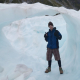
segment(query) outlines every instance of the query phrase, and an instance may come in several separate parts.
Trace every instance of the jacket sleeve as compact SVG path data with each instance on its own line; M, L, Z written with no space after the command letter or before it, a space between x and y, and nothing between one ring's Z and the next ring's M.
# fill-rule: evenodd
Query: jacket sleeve
M45 41L48 42L48 32L44 34ZM46 35L47 33L47 37Z
M60 41L62 39L62 35L61 34L57 29L54 34Z

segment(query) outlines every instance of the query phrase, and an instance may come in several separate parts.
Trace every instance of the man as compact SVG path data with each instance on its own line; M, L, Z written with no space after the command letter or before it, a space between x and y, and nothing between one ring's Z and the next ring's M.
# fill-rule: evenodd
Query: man
M50 28L48 32L44 34L44 37L47 42L48 42L47 47L46 60L47 58L48 63L48 67L45 72L46 73L50 72L51 70L52 54L54 54L55 60L59 61L58 62L58 63L60 74L63 74L63 70L62 70L60 57L59 50L59 44L58 40L61 40L62 38L62 37L61 33L57 30L56 31L56 27L54 27L52 22L49 22L48 25L49 29Z

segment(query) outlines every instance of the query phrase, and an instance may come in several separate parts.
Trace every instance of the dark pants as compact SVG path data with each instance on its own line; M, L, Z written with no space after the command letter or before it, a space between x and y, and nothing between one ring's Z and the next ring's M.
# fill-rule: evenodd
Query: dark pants
M48 63L48 67L51 67L51 64L52 60L49 60ZM61 60L58 60L58 66L61 67Z

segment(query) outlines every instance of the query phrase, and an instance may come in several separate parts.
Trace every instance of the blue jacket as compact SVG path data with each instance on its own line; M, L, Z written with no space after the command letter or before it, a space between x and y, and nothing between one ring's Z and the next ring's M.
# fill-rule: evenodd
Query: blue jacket
M48 42L47 47L47 48L54 49L59 48L59 41L57 41L62 39L62 37L61 33L57 30L56 31L56 27L55 26L51 32L50 28L48 32L47 31L47 35L46 37L46 32L44 36L46 41Z

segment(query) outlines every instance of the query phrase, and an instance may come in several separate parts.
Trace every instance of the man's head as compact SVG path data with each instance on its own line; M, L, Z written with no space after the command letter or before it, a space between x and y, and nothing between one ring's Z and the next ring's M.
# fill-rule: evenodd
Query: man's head
M49 21L48 26L52 31L53 27L53 24L54 23L50 22Z

